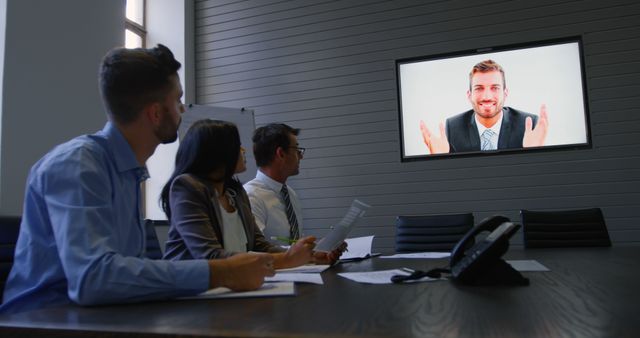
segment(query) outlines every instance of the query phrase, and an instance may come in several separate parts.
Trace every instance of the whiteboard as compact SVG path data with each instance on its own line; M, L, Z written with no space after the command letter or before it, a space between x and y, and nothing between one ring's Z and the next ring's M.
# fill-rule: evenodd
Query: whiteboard
M176 152L178 148L180 138L182 138L188 129L195 121L207 118L228 121L233 123L238 127L242 144L246 150L246 171L237 176L241 183L245 183L254 178L257 170L253 153L253 148L251 139L255 128L254 114L253 110L241 108L232 108L202 105L189 104L182 116L182 121L178 131L179 139L174 143L165 145L161 144L156 150L152 157L147 162L147 167L149 171L150 177L145 184L145 218L157 220L165 220L166 216L159 205L159 197L162 189L173 172Z
M222 120L234 123L238 128L240 135L242 145L246 150L246 164L247 170L243 173L238 175L239 180L244 184L255 177L257 168L255 163L255 159L253 153L252 136L255 129L254 111L243 108L231 108L201 105L189 104L186 108L186 110L182 117L182 122L179 131L179 137L182 138L188 129L195 121L208 118L209 119Z

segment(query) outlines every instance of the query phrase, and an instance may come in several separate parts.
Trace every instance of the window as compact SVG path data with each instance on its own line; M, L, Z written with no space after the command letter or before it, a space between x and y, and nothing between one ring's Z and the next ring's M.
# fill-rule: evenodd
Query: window
M125 33L125 48L137 48L144 47L147 33L145 27L145 0L126 0L126 10Z

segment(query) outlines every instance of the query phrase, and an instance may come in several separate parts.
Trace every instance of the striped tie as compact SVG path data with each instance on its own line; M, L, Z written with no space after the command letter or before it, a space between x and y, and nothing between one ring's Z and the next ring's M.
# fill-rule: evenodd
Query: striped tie
M481 150L495 150L496 148L493 142L492 143L492 139L495 134L494 130L489 129L485 129L481 136L481 140L482 142L481 146Z
M290 240L296 240L300 237L298 225L297 218L290 199L287 186L283 184L281 191L285 204L286 213L290 226Z

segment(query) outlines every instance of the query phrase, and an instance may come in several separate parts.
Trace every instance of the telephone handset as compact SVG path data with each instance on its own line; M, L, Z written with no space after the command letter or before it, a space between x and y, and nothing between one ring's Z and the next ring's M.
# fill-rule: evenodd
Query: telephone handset
M467 233L456 245L452 251L450 261L450 268L453 279L465 284L482 285L528 285L529 281L502 259L502 255L508 250L509 240L521 226L512 222L505 216L494 216L485 219ZM474 244L477 235L483 232L491 232L485 238Z

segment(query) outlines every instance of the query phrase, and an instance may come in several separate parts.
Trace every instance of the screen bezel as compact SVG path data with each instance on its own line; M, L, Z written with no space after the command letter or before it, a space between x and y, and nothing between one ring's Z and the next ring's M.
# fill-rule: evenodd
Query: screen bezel
M582 36L572 36L554 39L542 40L513 44L479 48L467 50L436 54L405 58L395 60L396 81L400 146L400 152L401 162L406 162L448 158L489 156L507 154L524 154L538 152L587 149L592 149L592 139L589 104L585 67ZM501 149L489 151L478 151L436 154L405 155L405 144L402 101L402 94L400 70L400 65L426 61L430 61L507 51L564 44L577 43L578 45L580 75L582 82L582 92L586 142L557 145L551 145L533 148Z

